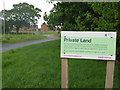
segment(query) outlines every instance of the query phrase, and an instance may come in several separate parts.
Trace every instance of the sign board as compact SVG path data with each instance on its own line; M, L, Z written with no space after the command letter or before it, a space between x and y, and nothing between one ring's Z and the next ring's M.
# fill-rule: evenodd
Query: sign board
M116 32L95 32L91 31L93 32L77 31L61 31L61 57L64 58L75 58L92 59L109 60L115 60L116 58Z

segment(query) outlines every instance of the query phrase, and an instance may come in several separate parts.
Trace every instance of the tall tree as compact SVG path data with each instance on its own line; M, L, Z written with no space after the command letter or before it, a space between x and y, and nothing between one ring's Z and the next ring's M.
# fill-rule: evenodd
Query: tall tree
M100 30L118 30L119 26L120 28L119 21L119 12L118 14L119 6L120 6L118 2L114 3L116 2L92 2L94 3L87 2L89 3L83 2L76 3L74 2L58 2L58 3L54 5L54 7L51 11L50 15L47 16L46 13L44 17L48 24L55 26L57 25L61 25L61 22L63 26L63 30L68 30L69 27L69 30Z
M32 25L32 27L36 26L37 22L37 18L38 19L42 16L40 14L41 10L38 8L36 8L32 5L27 4L29 3L18 3L20 4L15 4L13 5L13 9L9 10L7 10L3 11L5 10L1 11L6 13L4 13L5 21L7 28L6 29L10 28L12 25L15 25L17 29L16 29L18 33L20 27L24 27L23 26L27 27L31 27Z
M60 25L62 24L63 26L63 30L68 30L69 27L69 30L81 30L89 28L87 26L86 28L86 23L87 25L90 24L91 24L92 14L93 11L92 10L90 4L89 4L85 2L82 3L82 2L77 3L73 2L61 2L63 3L58 2L58 3L54 5L54 7L51 11L50 15L47 16L47 20L48 24L53 25L53 26ZM90 25L89 26L90 29Z

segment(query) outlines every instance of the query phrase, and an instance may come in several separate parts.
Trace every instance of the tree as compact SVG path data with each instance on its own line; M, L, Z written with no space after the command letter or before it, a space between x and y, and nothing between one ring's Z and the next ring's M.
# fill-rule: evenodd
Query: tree
M4 10L6 11L3 10L2 12L6 12L4 14L6 26L6 30L8 31L8 29L14 25L15 25L17 29L15 30L18 32L20 27L24 27L22 26L28 27L32 27L30 26L35 27L37 23L37 19L38 19L42 16L40 14L41 10L37 8L36 8L32 5L30 5L26 3L18 3L20 4L15 4L13 5L13 9L9 10Z
M118 24L119 20L118 19L119 14L118 16L119 12L118 14L118 5L119 7L118 3L106 2L108 3L94 3L93 2L92 7L95 13L96 13L100 16L98 17L94 17L93 20L94 24L96 25L95 30L103 30L107 31L105 30L110 31L111 31L115 30L113 31L117 30L119 25L118 26L119 22Z
M91 24L92 15L93 12L91 8L90 4L86 3L87 2L82 3L82 2L77 3L73 2L75 3L71 2L61 2L63 3L58 2L58 3L54 5L54 7L51 11L50 15L44 17L48 18L46 19L45 19L48 23L49 24L53 26L60 25L62 24L63 26L62 30L68 30L69 27L69 30L77 30L90 29L90 25L88 24ZM89 25L89 29L88 26L86 28L86 24L87 25Z
M62 22L63 28L63 30L68 30L68 28L72 30L93 30L91 31L98 30L115 30L119 28L120 27L119 22L119 17L118 13L119 3L117 2L100 2L101 3L96 2L92 3L88 2L89 3L83 2L76 3L72 2L58 2L58 3L54 5L54 7L51 11L50 15L44 15L44 19L48 22L47 23L53 26L60 25Z

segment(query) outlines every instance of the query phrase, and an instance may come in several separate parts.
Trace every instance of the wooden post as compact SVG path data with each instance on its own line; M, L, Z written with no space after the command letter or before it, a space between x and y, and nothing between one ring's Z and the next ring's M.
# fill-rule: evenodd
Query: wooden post
M68 88L68 59L66 58L62 58L62 78L61 76L62 80L61 85L62 85L62 89L67 88Z
M112 90L113 86L114 74L114 69L115 61L113 60L111 61L107 61L106 74L106 85L105 86L106 90Z

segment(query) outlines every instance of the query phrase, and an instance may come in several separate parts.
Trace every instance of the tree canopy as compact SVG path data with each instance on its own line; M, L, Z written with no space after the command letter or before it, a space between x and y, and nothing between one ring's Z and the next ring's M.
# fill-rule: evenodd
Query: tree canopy
M51 11L50 15L44 15L44 18L50 26L62 25L61 24L61 22L63 26L63 30L68 30L69 27L69 30L92 30L90 31L99 30L115 30L117 29L119 25L118 26L119 19L118 21L119 16L118 14L119 3L111 2L102 2L98 3L94 2L95 3L85 2L78 2L80 3L72 2L61 2L63 3L58 2L58 3L54 5L54 7Z
M37 8L36 8L32 5L27 4L29 3L18 3L20 4L15 4L13 5L13 9L9 10L4 10L2 11L5 22L6 27L6 31L11 30L9 28L13 26L14 24L17 28L17 32L19 29L19 28L24 26L27 27L32 27L30 26L35 27L37 23L37 19L38 19L42 16L40 15L41 9Z

